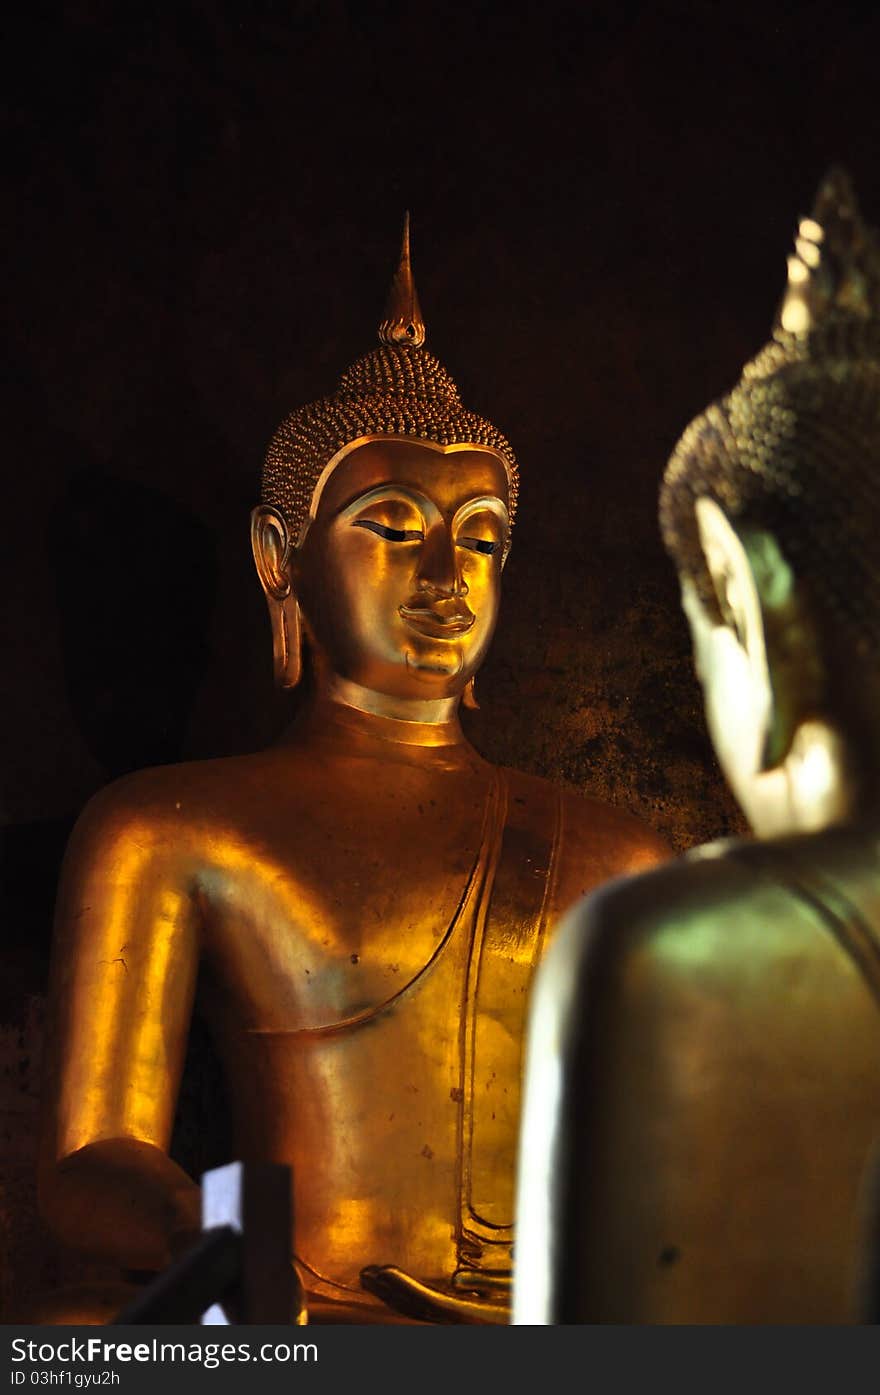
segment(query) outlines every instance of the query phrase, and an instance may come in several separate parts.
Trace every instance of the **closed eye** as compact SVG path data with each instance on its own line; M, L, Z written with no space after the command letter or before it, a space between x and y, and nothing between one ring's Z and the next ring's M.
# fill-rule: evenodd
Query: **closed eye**
M498 540L481 539L470 537L460 537L456 539L457 545L482 554L489 555L493 555L499 548L501 544Z
M386 540L392 542L404 542L416 540L423 540L424 535L421 530L413 529L402 530L393 528L369 519L359 519L354 521L353 526L361 527L369 530Z

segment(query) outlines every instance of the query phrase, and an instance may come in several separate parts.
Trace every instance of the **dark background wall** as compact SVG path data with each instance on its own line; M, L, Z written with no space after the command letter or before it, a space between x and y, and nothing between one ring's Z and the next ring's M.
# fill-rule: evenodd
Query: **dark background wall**
M0 1123L0 1288L7 1315L76 1270L45 1239L34 1214L33 1163L44 986L58 861L73 820L90 794L114 776L147 764L247 750L272 740L290 713L271 688L269 633L248 551L247 522L266 440L285 411L331 389L340 370L373 343L406 207L412 209L414 265L432 347L456 376L466 402L499 423L522 459L521 514L505 579L505 610L468 730L483 753L636 809L682 847L741 828L708 746L673 575L656 538L656 489L666 459L684 424L730 384L769 330L795 222L830 161L850 168L868 214L878 221L876 78L880 25L854 4L565 3L448 5L369 0L190 0L127 12L106 0L30 8L7 42L5 276L11 335L5 408L2 740L5 916ZM214 1109L210 1062L199 1047L188 1078L181 1153L198 1167Z

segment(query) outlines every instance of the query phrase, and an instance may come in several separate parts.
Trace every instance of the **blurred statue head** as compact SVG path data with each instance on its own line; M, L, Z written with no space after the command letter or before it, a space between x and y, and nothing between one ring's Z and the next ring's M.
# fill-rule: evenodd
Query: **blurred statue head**
M252 543L273 626L276 679L287 688L298 682L301 622L320 672L343 682L350 691L415 702L466 698L492 637L498 612L501 568L506 557L517 497L517 465L509 444L496 428L464 407L455 384L440 362L424 348L425 331L412 278L407 224L400 261L377 347L346 370L335 393L288 416L273 437L264 463L260 504L252 515Z
M880 243L862 222L847 178L836 170L821 185L812 217L802 220L788 268L788 282L770 342L746 367L737 388L690 424L670 458L661 493L660 516L664 540L678 570L711 734L721 766L753 829L762 836L815 829L856 817L877 794L880 747L880 546Z

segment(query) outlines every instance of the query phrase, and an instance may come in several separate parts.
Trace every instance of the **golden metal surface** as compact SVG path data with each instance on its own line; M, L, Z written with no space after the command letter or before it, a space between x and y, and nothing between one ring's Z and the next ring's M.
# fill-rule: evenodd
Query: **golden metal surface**
M861 223L847 182L837 174L822 187L813 217L799 229L797 295L784 304L810 308L796 323L784 308L770 344L748 365L738 388L689 426L670 462L660 504L665 538L677 564L713 741L722 767L760 842L721 843L589 898L567 918L539 972L532 1009L519 1181L515 1322L834 1323L858 1321L868 1228L868 1184L875 1184L880 1116L880 580L876 548L880 462L880 261L876 239Z
M405 217L401 253L398 268L393 281L385 317L379 327L380 342L387 344L403 344L419 348L424 344L426 331L412 273L410 249L410 217L408 211Z
M198 970L229 1089L237 1157L285 1162L294 1170L294 1245L314 1320L396 1320L386 1301L417 1320L505 1321L511 1268L513 1185L525 1002L547 928L585 891L618 873L651 865L666 855L662 842L635 819L524 774L492 767L464 740L457 709L493 638L516 472L501 436L449 398L447 440L393 428L424 411L418 394L446 381L435 359L420 366L421 349L385 347L372 367L390 376L381 405L386 430L363 429L380 416L375 402L332 406L354 433L318 460L301 417L269 454L263 501L254 514L251 540L274 631L276 676L289 686L299 680L301 638L309 650L311 685L300 719L282 743L256 755L145 771L114 784L88 805L70 842L59 899L53 973L51 1065L42 1192L45 1215L67 1241L135 1268L162 1266L196 1226L198 1189L166 1156ZM330 409L322 407L315 430L322 442ZM473 420L477 440L459 438Z

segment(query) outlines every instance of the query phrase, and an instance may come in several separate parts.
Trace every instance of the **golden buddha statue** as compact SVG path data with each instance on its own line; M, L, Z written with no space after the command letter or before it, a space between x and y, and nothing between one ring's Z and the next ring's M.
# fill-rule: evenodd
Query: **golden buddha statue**
M875 1142L880 1128L880 555L880 243L862 224L847 178L834 171L821 186L812 218L802 220L772 341L745 368L739 386L690 425L671 457L660 498L662 534L677 567L711 734L722 768L757 837L713 845L591 896L568 916L538 974L529 1028L518 1209L515 1323L841 1323L859 1321Z
M167 1154L197 977L229 1089L237 1157L292 1166L293 1242L311 1321L507 1320L522 1041L527 990L549 924L586 891L615 875L651 865L665 855L664 843L636 819L534 777L488 765L464 738L457 714L492 639L517 496L517 463L503 435L464 407L449 374L426 349L406 236L378 346L346 371L334 395L288 416L269 445L252 526L253 552L272 621L276 678L286 688L297 684L306 650L309 688L294 726L279 744L256 755L147 770L115 783L92 800L72 836L59 895L52 992L51 1086L41 1191L44 1214L62 1240L133 1270L164 1267L198 1227L198 1188Z

